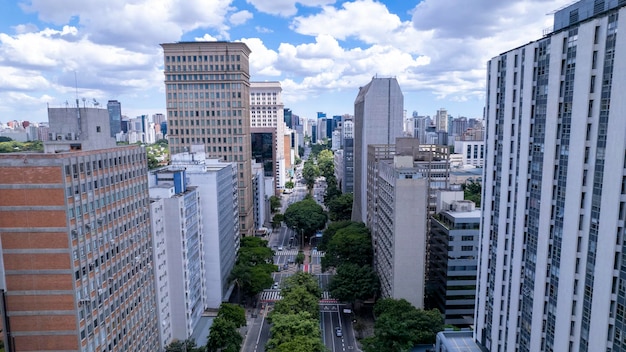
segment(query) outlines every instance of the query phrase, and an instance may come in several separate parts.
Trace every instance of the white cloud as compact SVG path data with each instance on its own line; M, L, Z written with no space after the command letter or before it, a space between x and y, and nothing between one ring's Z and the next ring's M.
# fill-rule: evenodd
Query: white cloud
M395 34L396 30L400 29L401 22L398 16L389 12L386 6L378 2L371 0L359 0L352 2L345 2L340 10L330 6L325 6L321 13L306 17L298 17L294 18L291 28L298 33L308 35L315 35L328 34L340 40L345 40L352 37L360 40L368 44L379 43L385 42Z
M31 70L24 70L6 66L0 66L0 91L29 91L45 89L52 85L37 71Z
M250 60L250 71L251 77L262 76L266 76L275 77L281 75L281 70L275 67L277 60L277 53L274 51L267 48L259 38L248 38L240 40L243 42L251 49Z
M243 10L232 14L230 17L229 21L234 25L241 25L245 23L249 20L253 18L253 14L247 10Z
M258 11L274 15L285 17L294 16L297 12L296 4L308 7L317 7L335 3L335 0L247 0L247 2L253 5Z
M231 0L214 0L210 1L198 0L92 0L88 1L78 0L57 0L53 2L46 0L32 0L27 4L20 5L25 11L36 13L41 20L60 25L73 21L78 23L77 26L89 34L90 40L96 43L123 46L137 50L150 51L154 44L179 40L183 33L202 28L210 28L219 31L226 39L228 27L224 22L230 12L236 10L230 6Z

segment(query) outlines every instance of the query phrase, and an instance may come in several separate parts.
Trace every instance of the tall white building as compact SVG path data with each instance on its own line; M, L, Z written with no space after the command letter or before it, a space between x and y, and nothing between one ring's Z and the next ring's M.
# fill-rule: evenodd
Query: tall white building
M204 279L205 272L203 242L204 238L199 194L196 187L187 186L187 178L183 169L170 168L152 173L157 183L150 188L151 203L160 198L163 212L161 219L165 233L160 242L156 242L154 250L159 262L156 272L164 276L167 283L167 290L158 291L159 301L165 306L165 301L169 301L169 319L165 319L161 322L162 328L171 323L171 337L180 340L184 340L192 335L203 313L207 307L206 300L206 287L207 283ZM165 262L160 264L159 252L161 246L165 247ZM157 285L161 282L161 277L157 277ZM166 271L162 273L163 267L164 263ZM158 233L152 236L159 237ZM156 211L160 209L155 205ZM160 221L156 218L153 222Z
M553 31L538 40L501 54L488 62L486 116L486 134L482 232L476 315L476 339L492 351L626 351L626 271L624 231L626 213L626 127L624 94L626 87L626 1L583 0L556 12Z
M239 207L237 201L237 165L233 163L227 163L212 159L207 159L202 144L198 146L191 146L191 152L172 155L172 167L185 168L189 186L197 186L197 191L200 195L200 208L199 215L202 219L204 258L204 280L206 284L206 304L208 308L218 308L221 303L229 297L232 286L228 280L231 271L234 266L239 245Z
M444 132L448 132L448 114L446 109L442 108L437 111L435 118L436 130L438 133L439 131Z
M269 82L250 82L250 99L251 133L271 133L272 137L273 175L277 189L282 189L287 179L285 166L286 162L285 158L290 156L285 155L284 137L286 128L284 120L284 105L282 99L282 90L280 82L276 81Z
M402 137L403 131L404 99L399 84L395 78L385 78L373 77L371 82L360 89L354 103L354 199L352 215L352 220L367 223L367 164L368 144L394 144L397 137Z

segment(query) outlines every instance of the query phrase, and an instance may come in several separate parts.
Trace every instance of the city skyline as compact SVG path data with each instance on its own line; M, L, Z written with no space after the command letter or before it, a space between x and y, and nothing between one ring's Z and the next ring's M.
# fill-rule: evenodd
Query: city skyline
M414 110L421 115L433 115L443 106L454 116L482 118L487 60L512 47L520 46L541 35L541 30L551 26L553 18L549 14L570 1L566 0L539 1L523 0L493 4L487 1L477 1L461 13L453 0L399 2L366 0L344 1L322 0L287 0L282 2L255 0L219 0L209 4L193 3L178 4L165 0L158 2L141 0L131 3L66 1L63 7L39 0L6 4L0 18L0 101L0 121L23 120L42 122L47 120L46 107L74 106L77 97L81 104L93 105L94 98L102 106L109 100L119 100L122 105L122 113L130 117L165 112L165 100L161 43L183 41L210 40L244 41L251 49L250 63L251 81L281 81L285 106L301 117L314 118L317 111L323 111L330 115L352 114L354 99L360 87L368 83L373 76L397 78L405 94L405 108L409 117Z

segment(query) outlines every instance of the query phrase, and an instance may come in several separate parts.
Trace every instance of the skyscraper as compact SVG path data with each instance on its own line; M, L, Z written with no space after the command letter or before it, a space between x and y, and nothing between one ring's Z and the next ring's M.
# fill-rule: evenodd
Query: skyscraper
M107 108L109 116L110 126L110 131L111 137L115 137L121 130L121 103L116 100L109 100L107 104Z
M626 350L626 244L624 236L624 221L626 209L626 127L624 90L626 86L626 37L622 32L626 27L626 1L583 0L555 12L553 31L538 40L501 54L488 62L486 118L486 154L484 180L483 213L476 318L476 339L492 351L621 351Z
M224 162L237 162L239 217L240 231L242 235L252 235L254 229L252 187L251 183L250 108L249 58L250 50L243 42L180 42L161 44L164 51L165 82L167 103L168 137L171 154L189 151L192 144L203 144L207 155L211 158L218 158Z
M404 99L399 84L395 78L385 78L373 77L371 82L360 89L354 103L354 198L352 220L367 223L367 166L368 144L394 144L397 137L401 137L403 132Z
M51 138L45 145L45 153L12 153L0 155L0 230L2 265L0 282L6 307L4 332L12 351L158 351L160 347L151 249L153 245L150 222L146 151L138 145L117 146L111 137L107 110L92 108L59 108L48 110Z
M284 115L284 105L282 101L282 89L279 81L271 82L251 82L250 89L250 104L253 157L255 157L255 161L263 164L266 162L270 163L269 168L269 176L274 177L275 190L282 189L287 180L286 173L286 157L284 143L285 128ZM265 143L261 145L254 143L255 140L262 139L264 134L268 134L271 139L269 145ZM266 147L270 153L269 161L257 158Z

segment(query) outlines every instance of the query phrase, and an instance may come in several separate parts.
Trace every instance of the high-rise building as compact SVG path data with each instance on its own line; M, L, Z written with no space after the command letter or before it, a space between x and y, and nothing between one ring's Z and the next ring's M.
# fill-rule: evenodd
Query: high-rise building
M448 122L449 122L447 110L443 108L442 108L437 111L435 118L436 132L448 132ZM443 143L438 143L441 144Z
M18 153L0 154L0 193L1 285L4 301L3 332L10 351L159 351L160 347L155 287L152 266L152 242L149 204L146 151L140 146L116 146L110 132L109 116L106 109L76 107L48 109L51 139L45 145L43 153Z
M626 86L626 2L620 1L582 0L554 13L554 29L540 39L498 55L487 63L486 141L480 271L476 315L476 339L492 351L626 351L626 271L624 225L626 214L626 127L624 90Z
M476 209L474 202L463 200L454 201L444 210L431 217L428 270L429 275L426 279L426 308L439 310L444 315L444 324L459 327L469 327L473 325L474 318L479 235L480 215L480 209ZM457 191L462 195L463 191Z
M343 121L342 132L343 156L343 167L341 189L343 193L354 193L354 179L355 175L354 170L354 122L352 117L348 118Z
M107 108L109 116L110 127L110 131L111 137L115 137L121 130L121 103L116 100L109 100L107 104Z
M354 198L352 220L367 223L367 166L368 144L394 144L397 137L401 137L403 132L404 98L396 78L385 78L373 77L371 82L360 89L354 103Z
M161 44L164 51L165 85L167 102L168 138L171 155L187 151L195 144L203 144L207 155L225 162L236 162L237 166L239 217L240 231L242 235L252 235L254 229L251 175L250 114L250 89L249 60L250 50L244 42L219 42L185 42Z
M284 105L282 101L282 90L280 82L274 81L270 82L250 82L250 100L252 153L255 161L268 166L269 176L273 177L275 181L275 192L283 188L287 180L286 173L286 157L284 143L285 128L284 117Z
M213 309L218 308L221 303L229 298L234 285L228 280L236 259L236 255L239 248L238 215L239 210L237 192L238 172L236 163L227 163L214 159L207 159L202 145L191 146L191 151L172 155L171 167L185 169L189 185L197 188L200 198L200 210L198 216L202 217L202 245L204 253L204 278L206 289L206 306Z
M399 138L396 144L388 145L369 145L368 166L368 226L371 230L374 250L374 267L380 279L382 297L405 299L418 308L424 308L424 299L429 229L428 219L436 208L435 190L448 187L448 171L447 151L446 147L434 148L427 146L421 147L414 138ZM442 155L438 150L445 151Z
M156 182L150 187L151 207L157 211L161 211L159 219L154 213L155 220L164 223L163 228L164 234L153 234L155 241L153 249L159 265L155 272L157 279L160 316L164 308L169 305L169 310L166 315L160 317L162 331L162 336L171 331L170 340L165 340L162 345L170 344L171 339L185 340L194 333L207 306L207 297L203 246L204 235L199 193L197 187L190 186L184 169L169 168L156 171L151 176ZM163 287L159 285L164 280L167 286ZM160 258L162 250L166 258Z

